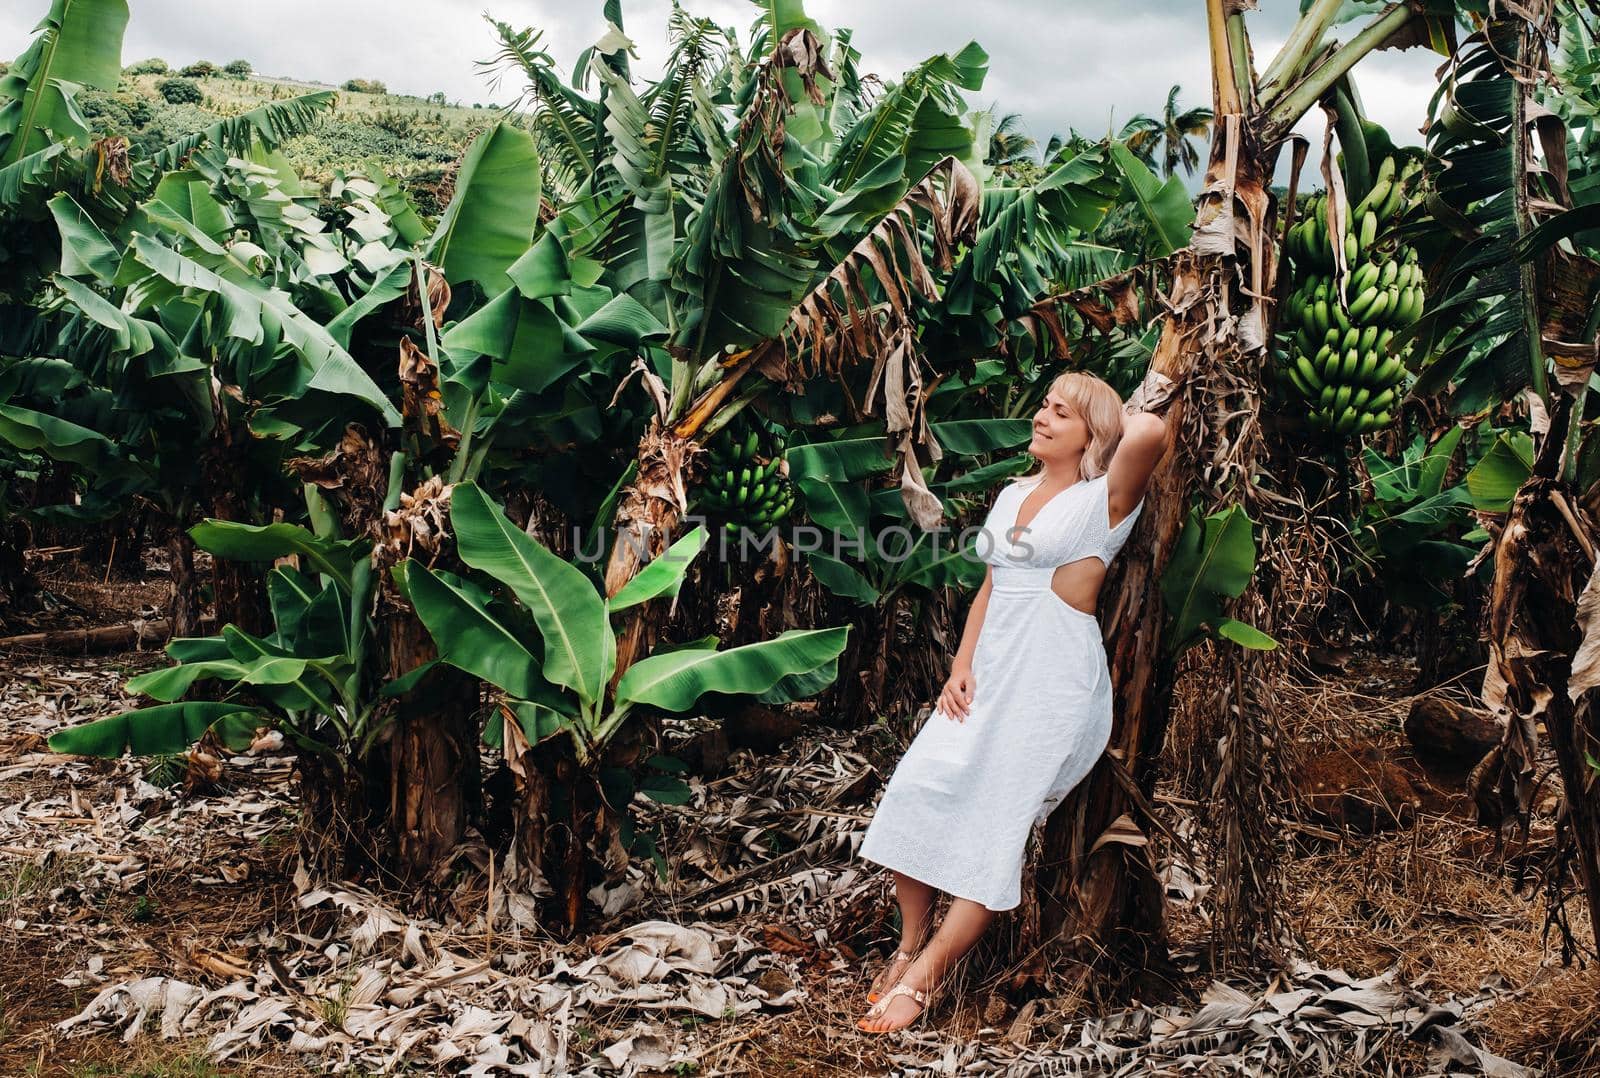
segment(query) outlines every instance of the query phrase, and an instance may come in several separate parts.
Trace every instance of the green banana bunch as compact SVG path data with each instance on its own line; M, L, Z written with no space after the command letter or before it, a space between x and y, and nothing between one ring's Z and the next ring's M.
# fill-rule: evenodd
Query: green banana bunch
M1425 300L1424 280L1415 249L1396 242L1392 230L1412 204L1407 194L1421 166L1413 159L1400 168L1392 155L1382 160L1369 194L1350 210L1341 242L1348 271L1341 295L1334 274L1333 240L1327 225L1327 195L1316 195L1307 205L1304 219L1289 230L1285 248L1293 263L1295 286L1278 321L1287 341L1281 351L1279 370L1308 406L1308 417L1314 426L1340 434L1361 434L1389 425L1403 393L1410 344L1397 351L1391 345L1396 332L1421 317Z
M779 432L772 440L769 454L762 454L761 432L752 426L747 433L739 434L727 430L709 446L710 462L705 482L700 492L702 504L715 515L723 518L726 530L735 534L742 526L758 533L781 521L793 507L796 495L782 467L787 438Z

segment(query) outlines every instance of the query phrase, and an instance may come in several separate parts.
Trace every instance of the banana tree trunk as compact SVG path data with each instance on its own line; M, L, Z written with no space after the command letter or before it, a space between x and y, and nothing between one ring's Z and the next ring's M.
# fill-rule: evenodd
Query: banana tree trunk
M1536 789L1537 726L1542 723L1556 755L1564 793L1566 830L1576 855L1592 923L1600 924L1600 771L1590 766L1585 757L1600 760L1600 724L1594 711L1594 651L1600 632L1592 605L1600 584L1596 571L1599 531L1567 486L1554 478L1571 399L1561 397L1534 474L1517 493L1496 547L1488 631L1490 659L1484 685L1485 704L1507 720L1503 742L1474 774L1475 800L1483 805L1482 784L1497 785L1505 812L1526 821Z
M1132 950L1132 960L1154 965L1166 957L1163 899L1138 821L1146 815L1169 722L1175 671L1163 645L1166 617L1159 584L1185 522L1191 495L1203 487L1202 469L1221 461L1220 475L1250 476L1250 436L1224 451L1201 442L1224 435L1205 433L1213 411L1226 411L1235 430L1256 431L1260 399L1246 375L1257 368L1268 332L1261 298L1274 294L1276 268L1271 239L1272 209L1267 187L1275 156L1252 137L1236 110L1219 120L1192 244L1171 256L1171 288L1164 294L1163 333L1150 363L1153 381L1168 379L1179 388L1165 411L1170 443L1150 482L1141 519L1105 581L1100 608L1115 706L1113 728L1105 757L1053 813L1045 828L1031 901L1038 905L1021 919L1047 940L1087 944L1096 960ZM1203 415L1188 415L1209 377L1211 396L1226 395ZM1236 502L1243 497L1236 478L1233 488L1214 483L1213 498ZM1220 113L1228 97L1219 91Z
M272 620L265 593L264 578L253 563L218 557L213 559L213 598L216 625L232 624L253 635L262 636L272 631ZM212 515L215 519L251 523L239 500L232 492L219 490L212 503Z
M32 608L38 589L37 581L25 566L25 554L31 543L31 533L19 516L0 521L0 624L4 623L6 616Z
M385 808L385 788L388 775L375 774L309 751L300 755L297 766L301 795L302 820L298 835L300 853L304 861L317 875L335 879L359 878L375 867L374 851L379 848Z
M691 439L693 431L681 433L654 421L641 442L637 455L638 468L635 479L623 492L612 524L615 533L604 580L605 595L613 596L647 564L670 546L687 505L688 473L698 449ZM631 608L618 634L615 672L611 682L612 688L632 663L642 656L660 631L661 603L648 603Z
M392 871L405 884L419 884L436 878L460 843L478 806L480 788L478 738L474 716L477 698L477 680L443 664L432 671L416 689L398 699L389 749L390 779L390 826L394 844ZM393 611L382 620L391 678L398 677L438 657L430 634L411 610Z
M188 637L197 635L199 620L198 584L194 564L195 543L181 525L177 525L168 543L171 589L169 605L169 620L172 626L171 637Z
M1132 932L1143 936L1155 961L1166 949L1157 889L1155 907L1147 900L1152 872L1138 829L1112 826L1119 818L1137 811L1115 768L1119 762L1147 796L1154 781L1156 756L1167 733L1173 674L1161 651L1166 613L1160 597L1159 580L1182 529L1190 494L1196 482L1195 456L1170 447L1151 480L1142 515L1106 581L1100 612L1116 708L1107 755L1047 820L1030 898L1038 910L1025 912L1024 922L1036 925L1043 941L1087 939L1102 947ZM1199 323L1213 307L1203 302L1168 317L1151 368L1181 383L1195 362ZM1184 254L1173 280L1175 295L1201 295L1218 272L1217 261ZM1182 430L1185 402L1176 397L1166 413L1169 431Z

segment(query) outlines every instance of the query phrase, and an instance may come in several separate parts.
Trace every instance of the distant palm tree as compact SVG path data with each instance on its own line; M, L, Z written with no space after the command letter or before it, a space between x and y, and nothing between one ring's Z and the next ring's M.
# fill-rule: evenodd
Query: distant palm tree
M1180 165L1187 175L1192 175L1200 160L1199 151L1190 143L1191 138L1206 138L1214 117L1211 109L1202 106L1180 111L1176 101L1182 87L1175 85L1170 90L1160 120L1140 113L1123 126L1119 136L1135 154L1152 167L1156 167L1156 154L1160 150L1160 167L1164 177L1170 177Z
M991 130L987 162L997 168L1013 166L1025 161L1032 163L1035 157L1036 142L1023 131L1022 117L1017 113L1008 113L995 120ZM994 117L994 110L991 106L990 115Z
M1052 134L1043 152L1042 159L1045 166L1092 149L1099 145L1097 141L1082 134L1070 127L1067 135Z

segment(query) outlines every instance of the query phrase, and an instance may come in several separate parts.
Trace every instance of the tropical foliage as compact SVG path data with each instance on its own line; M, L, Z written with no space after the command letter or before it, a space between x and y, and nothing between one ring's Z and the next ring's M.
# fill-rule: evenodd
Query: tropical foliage
M1118 136L1144 164L1155 167L1158 157L1162 176L1169 179L1181 168L1185 175L1192 175L1202 159L1192 140L1205 140L1215 115L1210 108L1199 106L1182 110L1176 101L1182 88L1174 84L1169 91L1160 117L1137 114L1124 125Z
M237 746L275 730L300 752L308 798L326 782L352 802L323 819L371 828L383 872L434 879L476 816L480 762L510 769L523 870L548 868L560 917L574 924L599 851L624 834L631 796L683 797L663 743L670 720L740 698L774 705L868 685L857 719L931 696L921 663L851 667L908 625L919 651L937 657L944 606L984 577L963 526L1024 466L1029 417L1062 365L1099 372L1125 394L1176 384L1188 439L1157 486L1139 567L1108 585L1128 622L1113 661L1137 728L1182 649L1209 637L1230 662L1252 662L1289 639L1261 607L1245 615L1267 555L1298 522L1255 511L1266 466L1366 476L1346 512L1348 579L1375 603L1438 604L1473 563L1503 573L1506 559L1478 560L1493 521L1540 481L1546 429L1563 441L1557 476L1586 494L1597 475L1592 416L1597 84L1592 12L1563 7L1551 80L1516 75L1544 63L1545 30L1502 12L1390 5L1339 41L1335 0L1308 3L1282 50L1256 75L1240 11L1214 13L1215 109L1166 106L1105 140L1027 138L1016 115L972 108L990 59L975 41L884 81L863 73L850 31L824 29L796 3L763 6L747 34L672 7L669 54L658 78L637 77L619 1L606 3L607 32L561 72L541 31L490 19L491 73L523 90L515 108L474 121L389 102L347 122L368 81L211 115L252 81L146 62L120 69L125 0L58 0L0 86L0 475L71 470L71 505L0 505L0 519L109 520L135 498L157 510L175 556L173 665L128 681L151 704L55 736L60 751L170 753L206 739ZM1260 418L1284 383L1257 384L1275 333L1305 332L1305 297L1277 280L1284 239L1300 273L1318 267L1311 319L1349 317L1390 252L1412 250L1420 318L1395 322L1384 385L1394 407L1315 435L1290 411L1269 455ZM1377 46L1425 42L1449 55L1425 149L1414 150L1409 212L1366 216L1394 147L1361 113L1352 69ZM691 623L679 600L736 583L701 556L714 539L779 520L813 529L775 541L737 588L805 591L807 615L736 645ZM1331 115L1323 194L1297 205L1268 185L1286 135L1319 102ZM195 545L215 556L216 635L199 636L195 584L183 575ZM1184 185L1212 135L1199 211ZM194 87L207 105L156 103L166 85ZM449 163L450 182L436 188L399 173ZM601 536L598 559L580 557L573 526ZM1059 850L1052 885L1085 861ZM1370 266L1342 257L1351 231Z

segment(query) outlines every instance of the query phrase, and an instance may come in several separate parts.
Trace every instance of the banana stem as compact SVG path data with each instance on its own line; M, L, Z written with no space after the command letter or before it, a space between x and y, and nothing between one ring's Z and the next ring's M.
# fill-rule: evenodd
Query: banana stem
M1235 86L1245 104L1254 106L1256 97L1255 82L1247 31L1242 13L1235 13L1227 16L1227 34L1230 53L1233 65L1233 77Z
M1273 59L1260 79L1257 92L1261 104L1270 104L1280 90L1302 71L1315 53L1325 33L1342 5L1343 0L1316 0L1312 7L1300 17L1286 42Z
M1263 117L1260 129L1261 142L1271 144L1282 139L1306 113L1362 58L1375 49L1416 15L1406 4L1394 4L1387 8L1354 38L1338 48L1320 64L1287 90L1282 99L1268 108Z
M1238 83L1238 69L1234 61L1224 0L1206 0L1210 55L1213 75L1214 111L1218 123L1226 115L1239 115L1243 113L1243 98Z

